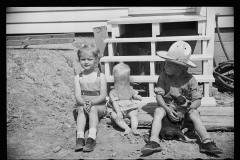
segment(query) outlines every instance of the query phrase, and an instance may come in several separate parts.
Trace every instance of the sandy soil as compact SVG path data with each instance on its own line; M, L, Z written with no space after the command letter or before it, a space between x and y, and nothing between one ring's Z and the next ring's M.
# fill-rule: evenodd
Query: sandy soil
M199 151L199 141L196 143L184 143L176 140L168 141L162 141L161 144L163 151L146 156L142 155L140 151L145 144L142 136L121 136L122 130L114 126L111 122L109 118L102 119L98 127L98 133L97 144L95 150L89 153L77 152L74 151L75 141L75 122L73 116L72 109L76 102L74 96L73 81L74 75L80 72L81 68L77 60L76 49L85 40L94 41L94 38L77 38L73 44L30 46L24 50L19 47L15 47L7 48L6 52L7 62L7 155L8 159L33 158L55 158L74 159L78 158L115 159L139 158L150 159L156 158L163 159L169 158L178 159L194 159L198 158L207 159L216 159L234 158L234 132L210 132L211 136L219 147L223 150L223 154L217 156L201 153ZM218 106L234 106L234 101L233 96L226 93L214 92L213 95L217 100ZM150 129L144 128L140 128L141 133L146 133Z

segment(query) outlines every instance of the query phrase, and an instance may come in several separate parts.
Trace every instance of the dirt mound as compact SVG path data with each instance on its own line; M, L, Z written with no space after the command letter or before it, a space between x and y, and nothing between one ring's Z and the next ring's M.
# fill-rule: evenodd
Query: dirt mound
M29 143L24 143L24 140L28 141L30 138L34 144L34 140L38 141L42 141L43 144L46 143L46 139L51 143L55 143L58 145L62 145L57 143L65 143L61 146L69 147L68 137L75 137L70 134L74 134L75 124L72 114L72 109L76 102L74 96L73 80L75 75L81 71L81 68L78 62L76 51L77 47L82 44L80 40L74 43L75 47L71 44L73 48L65 50L54 47L55 45L41 46L41 49L30 46L26 49L7 49L7 120L8 142L8 155L13 158L23 150L26 150L26 146L20 147L23 145L27 145ZM38 152L38 148L44 147L39 145L34 147L29 146L28 151L30 152ZM21 142L15 140L13 134L22 137ZM19 146L14 144L16 143L22 144ZM48 146L43 149L49 150Z

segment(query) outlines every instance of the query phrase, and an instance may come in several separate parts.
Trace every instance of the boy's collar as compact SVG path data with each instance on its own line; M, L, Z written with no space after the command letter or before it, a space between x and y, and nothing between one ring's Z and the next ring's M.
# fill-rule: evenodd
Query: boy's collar
M189 75L189 73L187 71L183 70L183 75L181 76L186 77L190 76Z

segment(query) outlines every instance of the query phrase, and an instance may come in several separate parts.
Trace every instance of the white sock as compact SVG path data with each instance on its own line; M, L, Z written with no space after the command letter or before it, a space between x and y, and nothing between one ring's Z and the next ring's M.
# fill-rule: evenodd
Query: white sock
M84 138L84 132L80 131L78 132L77 133L77 138Z
M160 143L160 141L158 137L152 136L150 137L150 141L154 141L158 143L159 145Z
M88 137L90 137L94 139L95 141L96 137L97 129L95 128L90 128L89 131Z

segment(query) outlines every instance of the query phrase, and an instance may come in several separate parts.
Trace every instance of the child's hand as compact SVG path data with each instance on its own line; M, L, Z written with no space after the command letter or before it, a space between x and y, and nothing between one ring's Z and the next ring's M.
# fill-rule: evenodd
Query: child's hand
M134 95L133 99L134 98L136 100L140 100L141 101L142 100L142 96L140 95Z
M121 112L120 112L118 113L117 114L116 121L119 122L123 120L123 116Z
M177 112L177 117L178 117L180 121L184 118L184 114L181 112Z
M177 117L177 114L172 108L168 108L166 111L170 119L174 122L178 122L179 121L179 117Z
M92 106L91 101L86 101L86 103L84 105L84 109L88 114L90 112L91 106Z

